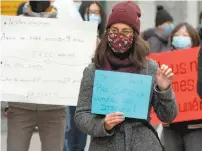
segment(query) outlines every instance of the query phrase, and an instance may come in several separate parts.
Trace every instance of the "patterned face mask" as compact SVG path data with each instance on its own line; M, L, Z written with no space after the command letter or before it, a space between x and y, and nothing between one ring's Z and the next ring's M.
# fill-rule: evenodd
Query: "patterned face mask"
M120 33L109 33L108 36L108 43L112 50L117 53L122 53L126 52L132 47L133 39L133 35L129 36L126 36Z

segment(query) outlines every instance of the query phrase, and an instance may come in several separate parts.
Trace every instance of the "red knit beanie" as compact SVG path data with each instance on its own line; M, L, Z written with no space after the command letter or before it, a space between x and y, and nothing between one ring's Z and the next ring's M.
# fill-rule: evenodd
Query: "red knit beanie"
M108 20L107 27L108 28L112 25L116 23L123 23L128 25L132 27L137 33L139 36L140 30L140 22L141 12L139 7L133 2L129 1L127 2L123 2L119 3L113 7L111 15L110 15Z

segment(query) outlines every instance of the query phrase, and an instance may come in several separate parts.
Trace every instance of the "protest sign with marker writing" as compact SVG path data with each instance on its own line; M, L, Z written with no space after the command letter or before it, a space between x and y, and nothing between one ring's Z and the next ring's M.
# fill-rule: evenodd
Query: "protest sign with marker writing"
M172 68L174 74L174 79L172 82L172 86L175 93L178 106L178 111L179 111L178 115L174 121L172 122L179 122L193 120L202 119L202 102L199 97L197 93L197 77L198 59L198 55L199 49L197 46L196 48L192 48L184 50L181 50L150 55L149 57L155 60L160 64L166 64L170 67ZM152 120L151 119L152 124L157 124L161 123L156 116L156 115L153 110L151 114Z
M96 46L96 41L97 25L94 23L70 20L66 22L55 19L24 17L1 16L1 23L2 31L0 36L1 50L1 68L2 70L0 78L1 90L2 96L0 101L20 102L46 104L67 105L76 105L79 91L80 83L82 76L83 70L91 61L92 56Z
M96 114L100 114L104 115L115 112L123 112L125 117L131 118L146 119L148 118L148 113L150 102L150 97L152 82L152 76L136 74L117 72L97 70L95 73L94 86L93 90L92 103L92 113Z

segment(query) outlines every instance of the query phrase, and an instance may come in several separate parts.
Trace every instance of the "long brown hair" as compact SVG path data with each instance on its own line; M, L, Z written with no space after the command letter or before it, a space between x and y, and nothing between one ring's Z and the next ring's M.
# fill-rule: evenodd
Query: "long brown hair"
M197 32L190 24L186 23L181 23L177 25L173 31L170 38L170 45L172 45L172 40L175 34L178 30L180 30L181 27L185 26L186 29L189 34L192 41L192 47L196 47L200 45L200 38L198 33Z
M133 46L131 47L129 51L131 51L129 57L130 62L131 60L132 65L133 65L138 69L136 70L140 70L144 68L146 63L146 56L148 55L149 51L149 46L147 42L143 40L140 36L135 33L134 36ZM110 49L108 45L108 30L107 30L104 35L95 52L94 59L94 61L96 68L101 68L105 65L104 64L105 57L107 57L107 51Z

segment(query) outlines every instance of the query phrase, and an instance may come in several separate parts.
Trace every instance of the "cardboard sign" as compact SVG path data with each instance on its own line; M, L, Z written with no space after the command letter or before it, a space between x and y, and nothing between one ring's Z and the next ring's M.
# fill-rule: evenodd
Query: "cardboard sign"
M148 117L148 112L150 101L150 96L152 81L152 77L147 75L133 74L130 73L116 72L97 70L95 73L94 86L93 90L92 103L92 113L105 115L110 113L119 112L123 112L125 117L141 119L147 119Z
M194 48L169 52L162 53L158 54L153 54L148 57L151 58L157 61L160 65L162 64L166 64L170 67L171 67L175 75L174 74L174 79L172 83L172 86L175 93L179 111L178 115L174 121L172 122L179 122L193 120L202 119L202 103L197 93L197 76L198 60L198 56L199 48L197 47L198 48ZM151 123L155 125L161 123L156 116L157 115L153 112L152 111L151 118L152 118Z
M1 33L0 37L1 49L0 67L2 70L0 78L1 91L1 101L18 102L61 105L77 105L78 95L80 86L80 82L83 75L83 70L91 61L92 56L96 47L97 29L96 23L71 20L65 22L60 20L44 18L24 17L19 17L1 16Z

